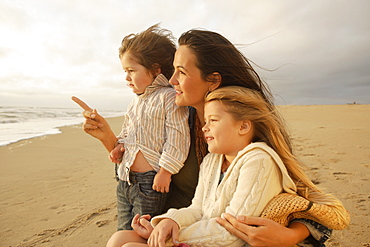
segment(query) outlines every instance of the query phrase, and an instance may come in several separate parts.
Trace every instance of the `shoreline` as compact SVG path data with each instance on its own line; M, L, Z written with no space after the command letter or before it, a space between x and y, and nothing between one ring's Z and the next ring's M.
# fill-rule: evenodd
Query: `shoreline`
M107 152L98 141L83 132L80 125L71 125L60 128L61 134L49 135L28 139L0 147L0 189L1 193L0 216L0 246L103 246L116 228L114 165L107 159ZM370 105L350 104L352 105L310 105L294 106L286 105L278 107L286 122L290 131L296 155L308 166L310 175L321 188L339 198L351 214L351 226L343 231L335 231L331 239L327 242L326 246L370 246L370 234L367 227L370 217L368 213L370 188L368 186L370 179L370 129L367 125L370 121ZM122 122L122 116L107 119L115 133L119 133Z

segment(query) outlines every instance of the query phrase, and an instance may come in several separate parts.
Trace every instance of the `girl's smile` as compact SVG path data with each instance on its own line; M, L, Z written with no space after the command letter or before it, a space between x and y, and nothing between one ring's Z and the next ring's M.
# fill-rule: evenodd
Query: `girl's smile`
M214 138L210 136L205 136L206 141L209 142L213 140Z
M205 124L202 129L204 133L205 138L208 144L208 150L212 153L224 154L228 156L234 156L247 145L245 138L240 132L242 121L235 121L231 114L225 111L225 106L219 101L212 101L205 104Z

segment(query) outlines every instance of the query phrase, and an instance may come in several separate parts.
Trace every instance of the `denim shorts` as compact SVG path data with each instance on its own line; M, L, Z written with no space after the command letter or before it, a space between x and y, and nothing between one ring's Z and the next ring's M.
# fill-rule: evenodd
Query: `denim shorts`
M118 230L132 230L131 223L133 217L137 214L143 215L148 214L153 217L162 213L164 209L167 193L161 193L154 190L152 188L153 183L156 172L154 171L149 171L140 173L130 171L129 173L130 185L127 181L119 180L117 187L117 210Z

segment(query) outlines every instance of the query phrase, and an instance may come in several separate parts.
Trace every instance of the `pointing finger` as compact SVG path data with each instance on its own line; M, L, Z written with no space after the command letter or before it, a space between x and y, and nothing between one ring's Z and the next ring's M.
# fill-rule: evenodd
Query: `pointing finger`
M88 106L85 102L78 98L74 96L71 97L73 101L79 105L80 107L86 111L90 111L90 113L93 109Z

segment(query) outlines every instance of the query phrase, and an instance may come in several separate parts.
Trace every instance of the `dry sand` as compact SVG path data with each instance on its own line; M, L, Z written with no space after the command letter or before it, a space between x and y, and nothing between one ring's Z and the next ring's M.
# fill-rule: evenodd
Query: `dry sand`
M116 226L115 191L114 168L107 158L107 153L98 141L84 133L79 126L61 127L63 133L22 141L0 148L0 246L105 246L106 241L115 230ZM339 197L351 214L351 226L343 231L334 231L333 237L327 242L327 246L370 246L369 212L370 202L370 105L346 105L328 106L280 106L281 111L287 122L293 139L296 153L309 168L312 179L327 191ZM122 118L109 119L115 133L119 132Z

